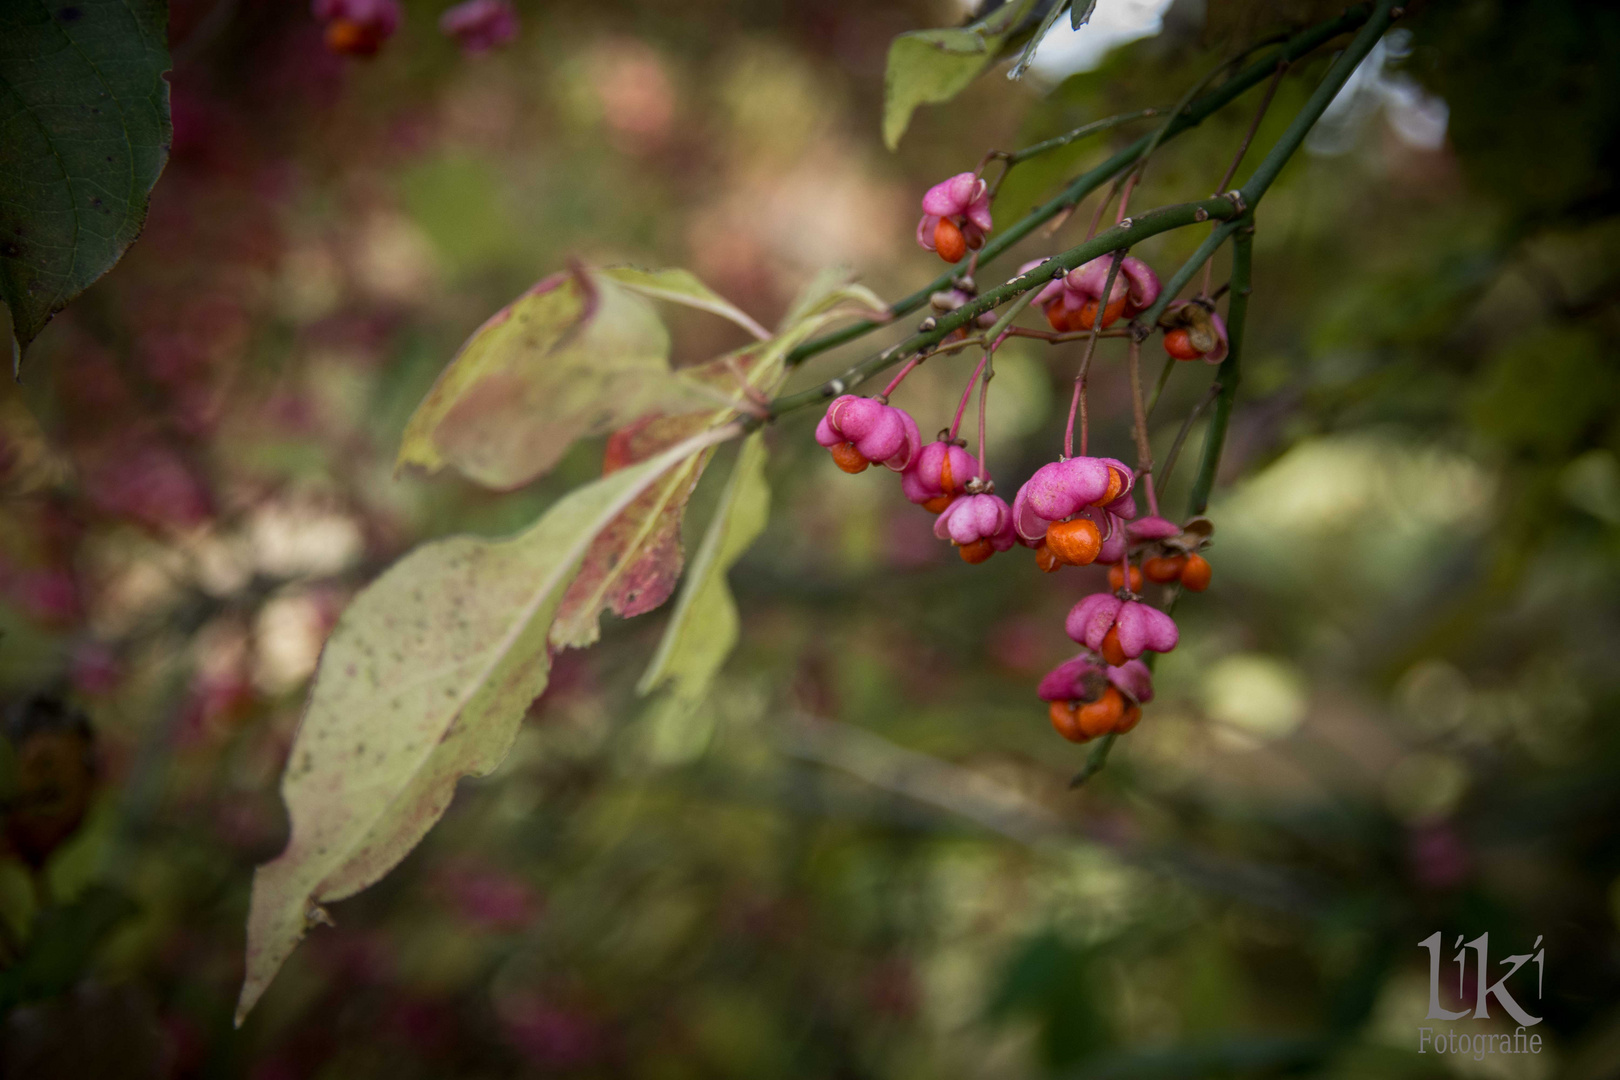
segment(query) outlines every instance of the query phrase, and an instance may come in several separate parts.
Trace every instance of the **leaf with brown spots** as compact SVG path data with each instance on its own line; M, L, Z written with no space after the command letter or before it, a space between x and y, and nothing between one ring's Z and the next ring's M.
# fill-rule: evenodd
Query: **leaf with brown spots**
M246 974L237 1013L240 1023L310 925L325 918L319 905L355 894L391 870L445 812L460 776L488 774L507 753L527 706L545 689L551 664L547 640L559 604L590 547L606 527L644 492L740 429L716 427L564 496L529 530L503 541L458 536L424 545L402 559L359 594L341 618L323 652L306 712L295 737L282 785L292 831L285 852L255 872L249 915Z
M647 302L611 280L583 269L546 279L498 313L476 331L435 383L407 424L397 462L436 471L448 463L477 483L503 491L522 486L548 471L577 438L605 434L651 411L674 412L711 408L713 402L696 394L668 367L669 334Z
M669 367L670 340L667 331L644 296L679 302L721 314L763 335L757 324L683 270L578 269L543 280L476 330L419 405L404 431L397 463L436 471L448 463L476 483L503 491L522 486L550 470L577 438L606 434L650 413L673 415L712 410L730 396Z

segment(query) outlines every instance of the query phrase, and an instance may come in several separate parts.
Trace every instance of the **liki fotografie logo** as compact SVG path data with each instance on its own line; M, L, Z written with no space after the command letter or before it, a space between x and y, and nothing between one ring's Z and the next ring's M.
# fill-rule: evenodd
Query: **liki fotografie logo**
M1508 989L1508 983L1525 965L1533 963L1536 970L1535 999L1541 1000L1544 976L1545 954L1541 935L1536 938L1531 952L1506 957L1498 962L1508 968L1495 982L1488 982L1490 969L1488 932L1464 944L1460 933L1453 944L1457 976L1454 996L1450 994L1450 979L1446 980L1447 995L1464 1008L1448 1009L1442 1001L1442 961L1443 933L1438 931L1418 943L1429 952L1429 991L1427 1019L1449 1021L1493 1019L1492 1002L1518 1025L1513 1034L1501 1032L1480 1032L1461 1027L1419 1027L1418 1052L1463 1053L1481 1061L1487 1053L1541 1053L1542 1036L1526 1031L1544 1019L1531 1014ZM1520 995L1527 995L1529 973L1514 984ZM1468 968L1474 968L1476 978L1469 984Z

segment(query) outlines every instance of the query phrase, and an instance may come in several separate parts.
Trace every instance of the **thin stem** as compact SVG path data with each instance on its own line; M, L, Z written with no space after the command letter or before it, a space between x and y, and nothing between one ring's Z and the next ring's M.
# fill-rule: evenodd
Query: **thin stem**
M1104 767L1110 752L1119 736L1113 732L1101 737L1091 752L1084 766L1069 782L1070 789L1079 788Z
M1151 515L1157 516L1157 501L1152 482L1153 463L1140 375L1140 343L1133 338L1127 346L1129 379L1132 393L1133 417L1133 432L1137 453L1137 473L1146 479L1146 487Z
M1290 67L1288 60L1284 58L1278 61L1276 73L1268 84L1259 106L1228 167L1216 187L1215 194L1220 195L1224 193L1251 144L1264 117L1267 113L1282 79ZM1204 263L1203 280L1198 295L1205 296L1209 294L1213 270L1213 259Z
M984 372L980 386L978 414L978 446L979 468L978 477L981 482L987 482L989 478L986 451L986 422L988 387L994 375L993 359L995 348L994 341L986 351L983 364Z
M887 385L879 396L880 400L886 403L890 395L916 366L920 364L930 354L924 353L919 353L908 361Z
M1005 159L1009 170L1018 164L1045 153L1068 145L1080 139L1136 121L1161 115L1167 110L1165 106L1157 106L1117 115L1089 123L1064 134L1048 139L1007 155Z
M1148 405L1147 411L1150 418L1155 410L1174 367L1177 362L1176 358L1167 354L1164 365L1156 382L1153 396Z
M1168 488L1170 477L1186 438L1197 419L1220 392L1221 384L1217 379L1212 381L1208 389L1184 420L1160 470L1161 484Z
M1085 351L1075 377L1075 386L1064 443L1064 458L1073 457L1074 424L1078 414L1081 423L1081 454L1086 454L1088 439L1088 422L1086 392L1086 383L1098 336L1101 331L1112 289L1127 249L1122 247L1116 251L1111 262L1104 289L1096 302L1096 311Z
M951 425L947 441L954 442L957 438L961 422L980 373L985 366L991 354L991 350L987 350L970 377L965 387Z
M1120 198L1119 206L1116 216L1116 225L1121 223L1126 219L1130 197L1142 173L1140 168L1127 175Z
M1089 240L1095 237L1104 213L1119 190L1118 182L1107 192L1096 208L1092 219L1085 235L1085 239Z
M1088 330L1066 332L1045 331L1025 327L1010 327L1004 336L1028 338L1044 341L1051 344L1059 344L1089 338L1093 332ZM1103 338L1123 338L1132 336L1130 329L1105 329L1096 336Z
M1007 177L1016 166L1037 156L1063 147L1094 134L1105 132L1132 122L1161 115L1166 107L1150 107L1133 112L1121 114L1096 121L1014 152L992 151L986 154L979 167L980 174L993 161L1000 160L1004 165L999 177L989 186L989 197L994 200Z
M1371 10L1368 4L1357 4L1335 18L1314 25L1286 41L1275 53L1256 60L1173 116L1159 141L1170 138L1194 127L1273 74L1279 59L1295 63L1327 42L1367 22ZM1094 190L1137 161L1152 140L1145 134L1094 168L1078 176L1052 198L994 237L979 254L981 261L989 261L1007 251L1057 215L1070 210ZM806 342L790 352L785 362L791 367L825 351L855 340L889 323L864 319ZM891 305L893 316L903 315L925 304L932 293L949 286L962 268L954 265L921 289Z
M1219 466L1234 400L1241 377L1240 367L1247 310L1251 286L1253 224L1250 218L1234 237L1232 283L1227 315L1228 353L1218 370L1215 381L1219 388L1198 471L1189 500L1188 517L1205 513Z
M1224 193L1251 144L1264 117L1269 109L1282 78L1290 66L1287 58L1278 61L1275 75L1268 85L1258 108L1231 162L1215 190L1216 195Z

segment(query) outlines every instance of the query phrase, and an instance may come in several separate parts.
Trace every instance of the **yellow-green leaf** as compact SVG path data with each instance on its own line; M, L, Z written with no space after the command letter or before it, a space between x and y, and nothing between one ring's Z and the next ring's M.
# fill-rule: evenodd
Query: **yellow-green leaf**
M889 308L870 288L849 281L850 273L845 267L831 267L818 272L796 297L781 321L778 333L786 333L808 318L837 311L878 320L889 318Z
M669 369L669 335L647 302L610 278L585 270L544 280L477 330L436 382L407 425L397 461L436 470L449 463L475 482L503 491L521 486L549 470L577 438L608 433L651 411L677 412L710 407L712 402L696 394Z
M769 488L764 475L766 456L762 432L756 432L743 443L725 492L693 561L660 646L637 687L642 695L670 683L672 707L685 712L702 701L712 680L736 644L739 624L737 611L725 575L763 530L769 511Z
M1000 50L1030 8L1032 0L1010 0L988 16L968 27L912 31L898 35L890 45L886 70L883 135L886 146L895 150L918 105L943 103L955 97L995 60Z
M949 101L964 89L989 65L994 55L991 43L970 28L911 31L897 36L891 44L886 67L883 136L885 144L890 150L896 149L917 106Z
M323 653L308 707L291 748L281 787L292 827L285 852L255 872L249 916L246 973L236 1016L240 1022L311 924L325 917L320 904L353 895L389 871L445 812L460 776L487 774L505 756L528 704L544 690L549 674L548 636L555 611L587 551L604 527L663 475L738 431L731 426L713 429L566 495L526 532L500 542L461 536L424 545L402 559L359 594L341 618Z
M629 266L606 268L599 273L642 295L708 311L732 321L759 339L766 339L771 335L758 322L715 292L689 271L676 268L651 271Z

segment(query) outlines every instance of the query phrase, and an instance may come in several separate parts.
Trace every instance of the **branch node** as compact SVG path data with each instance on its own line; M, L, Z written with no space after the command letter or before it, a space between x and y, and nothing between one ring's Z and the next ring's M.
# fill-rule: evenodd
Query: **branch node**
M1194 218L1195 222L1204 222L1208 220L1210 215L1206 209L1200 206L1194 211Z
M1227 199L1234 207L1235 215L1241 215L1247 211L1248 207L1241 191L1235 189L1222 193L1221 197Z
M918 331L924 333L932 331L937 328L937 321L931 316L921 321L918 325Z

